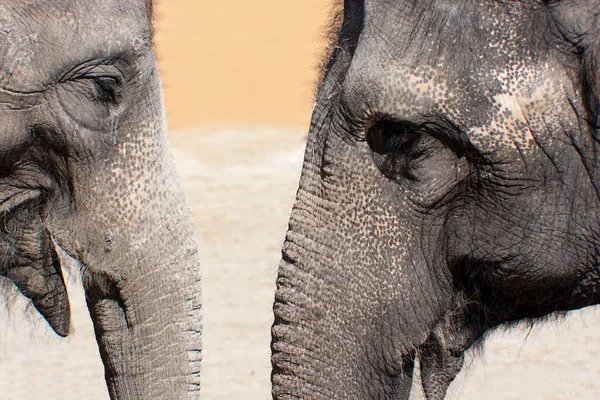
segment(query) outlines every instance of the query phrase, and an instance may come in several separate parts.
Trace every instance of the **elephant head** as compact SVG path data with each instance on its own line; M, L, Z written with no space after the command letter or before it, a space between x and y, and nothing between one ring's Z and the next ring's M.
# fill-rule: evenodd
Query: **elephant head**
M61 337L69 334L70 312L58 248L80 262L88 307L93 321L111 397L120 399L197 398L199 390L199 366L201 357L200 272L192 219L176 174L168 136L161 82L151 42L151 2L140 0L114 1L68 0L11 0L0 3L0 214L1 274L14 283Z
M567 1L345 0L337 40L327 64L312 119L302 173L279 266L272 333L272 393L274 399L407 399L416 358L420 360L422 383L427 399L440 399L462 366L463 353L494 327L600 303L600 159L598 113L600 38L599 2L595 0Z

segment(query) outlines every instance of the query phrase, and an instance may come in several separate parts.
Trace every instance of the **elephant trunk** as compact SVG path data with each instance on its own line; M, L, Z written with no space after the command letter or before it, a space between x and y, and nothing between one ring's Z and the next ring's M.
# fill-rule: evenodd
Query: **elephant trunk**
M201 338L201 280L196 241L194 236L191 216L181 201L175 222L163 224L144 238L137 238L137 243L129 243L127 251L119 251L116 240L107 235L105 251L121 253L114 261L123 266L118 270L126 271L117 276L99 272L86 273L84 279L87 303L93 321L100 352L105 368L105 375L111 398L116 399L165 399L198 398L200 386Z
M389 312L395 301L379 297L378 289L386 284L366 275L377 269L377 265L366 266L358 256L343 246L342 238L334 231L311 227L305 203L300 197L291 216L290 227L283 249L283 258L279 265L274 308L275 321L272 330L272 399L300 398L321 399L408 399L412 378L413 359L410 355L413 349L403 347L401 332L408 328L403 321L389 319L395 316ZM314 196L310 196L312 205L320 202ZM306 195L301 189L299 197Z
M366 143L347 140L333 130L325 129L309 135L302 176L283 249L283 258L279 266L274 308L275 321L272 330L272 394L275 399L294 398L329 399L408 399L417 347L426 341L427 334L439 319L445 306L438 299L442 289L436 280L431 279L429 267L422 253L421 232L409 223L413 217L411 209L400 202L390 183L373 165L371 152ZM385 219L391 204L396 218ZM365 190L366 182L375 182L369 190ZM325 137L329 145L320 146ZM312 123L317 128L324 124Z

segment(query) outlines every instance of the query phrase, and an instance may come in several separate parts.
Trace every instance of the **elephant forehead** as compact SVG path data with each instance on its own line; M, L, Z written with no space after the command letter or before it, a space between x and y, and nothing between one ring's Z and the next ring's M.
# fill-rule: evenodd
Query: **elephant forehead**
M416 121L443 116L463 128L473 144L483 150L518 146L520 152L535 148L534 132L555 135L547 127L558 123L567 124L572 118L568 97L573 91L561 67L546 64L514 67L510 65L485 71L478 81L474 81L470 85L480 85L479 89L462 83L446 71L441 61L437 66L401 67L390 69L376 78L365 79L364 73L359 79L352 78L356 71L351 72L344 86L344 94L358 114L389 118L400 121Z
M574 97L573 83L559 57L549 55L539 58L530 55L523 49L516 48L514 43L508 44L492 40L484 46L480 54L469 54L467 63L457 64L457 58L441 55L433 62L420 62L410 57L390 57L389 44L383 46L372 37L359 43L344 81L342 94L345 104L357 114L367 118L381 117L404 121L417 122L429 117L434 118L443 116L464 129L475 146L488 150L492 147L518 146L521 152L535 146L533 132L547 131L546 127L559 121L569 121L573 118L568 99ZM504 56L488 59L484 54L491 52L504 52Z
M491 149L499 147L516 146L520 152L526 152L536 148L536 135L542 134L551 136L546 139L551 140L556 133L547 128L560 121L567 125L572 117L566 110L571 110L568 101L567 94L573 91L565 78L564 70L560 67L543 64L532 66L509 66L504 70L494 71L493 77L499 85L499 90L486 93L491 105L487 112L486 118L481 121L470 121L464 125L467 129L471 142L480 148ZM449 109L443 111L452 116L456 111ZM457 114L456 119L461 117ZM468 112L468 109L461 112Z
M578 63L560 49L556 33L552 31L548 9L535 1L511 2L453 2L442 0L423 2L401 1L393 4L382 0L367 2L365 17L347 74L342 85L343 104L363 118L388 118L418 122L426 118L443 117L462 127L475 145L483 150L508 145L523 152L535 145L533 134L555 135L561 130L548 128L577 122L569 102L579 96L575 88L578 74Z
M104 59L142 47L141 43L149 44L149 27L144 4L134 5L130 2L98 2L88 1L52 2L36 0L16 0L0 3L0 87L6 90L17 92L28 92L41 90L46 86L55 82L58 76L73 67L83 62L96 59Z

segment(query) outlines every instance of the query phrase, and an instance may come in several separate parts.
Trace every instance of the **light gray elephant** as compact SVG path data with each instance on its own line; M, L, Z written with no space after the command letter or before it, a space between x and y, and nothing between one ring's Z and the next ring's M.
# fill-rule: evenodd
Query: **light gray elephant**
M0 273L15 284L61 337L69 334L70 307L57 250L59 248L80 262L87 302L94 326L111 398L124 399L178 399L199 397L201 352L200 271L193 223L176 172L168 137L161 81L151 42L151 2L142 0L99 1L95 0L5 0L0 3L0 243Z
M498 326L532 319L600 303L600 127L599 123L600 63L600 2L596 0L524 0L520 1L426 0L344 0L338 37L327 65L312 120L301 178L279 267L272 333L273 399L408 399L416 357L420 360L422 383L427 399L441 399L462 366L464 352L481 341L486 332Z

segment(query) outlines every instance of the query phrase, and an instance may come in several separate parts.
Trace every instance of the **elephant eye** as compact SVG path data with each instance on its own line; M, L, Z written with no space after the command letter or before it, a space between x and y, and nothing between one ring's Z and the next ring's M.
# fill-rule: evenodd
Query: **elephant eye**
M99 77L93 79L93 81L95 96L98 101L116 103L120 86L119 82L115 78L109 77Z
M94 94L94 98L99 101L109 103L116 103L118 99L118 96L121 85L118 79L112 77L103 76L97 77L91 79L93 84Z
M59 82L71 85L76 89L71 92L78 92L86 97L90 100L109 105L118 103L120 99L125 80L121 71L116 65L117 61L112 62L100 60L95 60L77 66L59 78Z
M373 153L373 158L376 165L384 175L391 179L398 180L404 178L412 180L416 180L415 174L413 173L418 164L419 160L425 157L430 143L433 138L425 133L415 124L407 122L381 121L374 124L367 133L366 140Z

